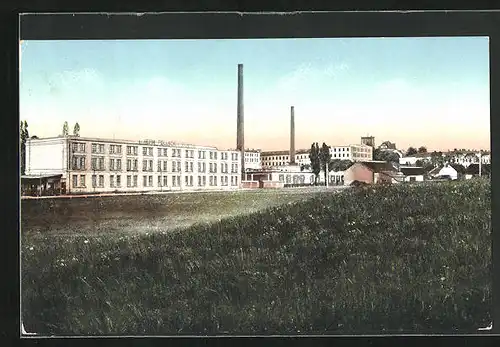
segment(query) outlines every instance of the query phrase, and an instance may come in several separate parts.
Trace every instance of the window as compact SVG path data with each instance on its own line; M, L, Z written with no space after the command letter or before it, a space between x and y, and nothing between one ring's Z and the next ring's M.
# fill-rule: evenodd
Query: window
M97 175L92 175L92 186L94 189L97 185Z
M189 172L189 163L187 162L185 162L185 172Z
M109 162L109 167L110 171L111 171L115 170L115 159L110 159Z
M153 185L153 177L151 174L148 178L148 183L151 188Z
M127 187L131 187L132 185L132 177L131 175L127 175Z
M99 175L99 187L104 187L104 175Z
M190 172L193 172L195 170L193 169L194 163L193 162L190 162Z
M157 171L160 172L162 171L162 164L161 160L158 160L157 165Z
M185 176L185 185L188 186L189 184L189 177L187 176Z
M213 186L213 176L209 176L209 185L212 186Z
M202 176L202 185L205 186L206 184L206 176Z
M116 178L116 187L120 188L121 186L121 175L117 175Z
M114 175L110 175L110 186L112 189L115 185L115 179Z
M80 175L80 185L81 187L85 187L86 185L85 179L85 175Z
M198 176L198 186L201 186L202 184L202 177L200 176Z
M122 160L120 159L116 159L116 169L117 171L121 171L122 169Z
M168 186L168 176L163 176L163 184L164 186Z
M148 184L147 177L148 176L143 176L143 186L146 187L147 187L147 182Z
M72 170L85 170L85 156L73 156L72 159Z
M73 175L72 177L73 179L72 183L73 188L76 188L78 185L78 177L77 175Z
M138 186L138 177L139 176L135 175L133 177L133 186L136 187Z
M137 155L138 153L138 146L127 146L127 155Z
M178 162L174 161L172 163L172 172L176 172L177 171L176 167L177 169L177 163Z
M92 144L92 153L97 153L97 144L93 143Z

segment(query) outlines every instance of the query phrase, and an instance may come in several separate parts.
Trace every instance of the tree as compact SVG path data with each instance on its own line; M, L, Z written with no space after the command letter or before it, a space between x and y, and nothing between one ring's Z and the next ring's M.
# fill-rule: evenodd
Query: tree
M66 120L63 125L62 136L68 136L69 132L68 127L68 123Z
M310 170L311 169L311 165L307 164L303 164L300 166L300 170L302 171L306 170Z
M409 147L406 153L406 156L410 156L414 155L418 153L418 150L417 149L413 147Z
M427 148L424 146L422 146L418 148L418 153L427 153Z
M78 122L76 122L75 126L74 124L73 135L79 137L80 135L80 127Z
M373 156L374 160L381 161L391 162L395 163L399 163L399 156L396 152L392 151L382 150L377 149L373 151Z
M26 142L29 137L28 125L27 121L21 121L20 126L20 151L21 151L20 155L21 175L25 175L26 161Z
M320 159L320 164L321 170L323 170L325 179L325 183L326 185L329 169L328 167L327 167L330 162L332 157L330 152L330 148L324 141L321 147L319 155Z
M309 155L310 160L311 164L311 168L315 176L315 180L314 184L316 185L317 183L318 177L321 170L320 154L320 150L317 142L311 145L311 149Z

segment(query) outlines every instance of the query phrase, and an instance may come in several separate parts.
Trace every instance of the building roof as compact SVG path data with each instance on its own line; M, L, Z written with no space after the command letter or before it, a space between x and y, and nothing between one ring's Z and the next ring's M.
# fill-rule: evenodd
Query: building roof
M359 164L363 165L368 168L372 171L377 173L389 171L397 171L395 167L389 162L381 161L365 161L361 162L357 162L352 165Z
M261 156L267 156L284 155L288 155L290 154L290 150L280 150L278 151L263 151L261 152ZM308 149L299 149L295 151L295 154L306 154L310 152L310 150Z
M383 142L379 145L379 149L381 147L385 147L389 149L393 149L396 150L397 148L396 149L396 144L389 141L385 141Z
M406 176L423 175L425 174L425 171L423 167L400 167L400 171Z

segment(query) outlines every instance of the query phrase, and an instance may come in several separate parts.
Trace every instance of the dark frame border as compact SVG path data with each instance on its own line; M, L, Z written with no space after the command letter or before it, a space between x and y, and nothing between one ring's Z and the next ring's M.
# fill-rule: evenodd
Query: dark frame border
M499 128L496 121L500 115L500 99L494 97L500 92L500 65L495 65L500 59L500 12L496 11L465 12L461 11L435 11L429 12L350 12L274 14L210 13L168 13L136 15L86 14L29 14L21 16L20 37L25 40L43 39L48 40L61 39L158 39L257 38L324 37L366 37L483 36L490 36L490 107L491 133L495 134ZM500 229L500 214L492 213L492 274L500 272ZM493 276L493 316L497 322L494 333L500 333L500 276ZM8 74L9 87L8 98L17 99L18 87L18 78L11 70ZM494 157L500 142L496 143L492 135L491 144L493 173L500 169L500 158ZM18 47L17 38L9 37L9 44L16 43L12 50L8 50L10 63L17 62ZM492 211L496 210L500 197L500 185L492 184ZM17 197L18 179L14 179ZM15 250L19 251L17 238L13 238L16 243ZM19 114L18 102L15 113ZM19 270L16 263L15 272ZM14 124L18 129L18 121ZM387 337L391 340L399 338ZM18 203L16 209L18 214Z

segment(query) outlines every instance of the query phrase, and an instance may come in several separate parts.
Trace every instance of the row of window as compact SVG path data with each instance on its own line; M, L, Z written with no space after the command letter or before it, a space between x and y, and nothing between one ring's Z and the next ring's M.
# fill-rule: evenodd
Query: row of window
M262 162L279 161L288 161L290 157L289 155L284 155L280 156L263 156L262 158ZM299 160L309 159L309 154L302 154L300 155L296 155L295 157L297 162Z
M105 157L91 157L91 170L105 171ZM72 170L86 170L85 160L85 156L73 156L72 165ZM122 158L109 158L109 171L122 171ZM138 159L126 159L126 171L138 171ZM142 163L142 171L153 172L153 159L145 159ZM164 172L168 171L168 161L164 160L157 160L157 172ZM172 172L181 172L182 165L180 160L171 162ZM184 162L184 172L194 172L194 162ZM220 163L220 172L225 173L229 173L229 167L228 163ZM198 162L198 172L206 172L206 162ZM217 163L209 163L209 173L217 173ZM232 162L231 167L231 173L238 173L238 164Z
M86 153L86 143L76 142L72 142L72 153ZM91 150L93 154L105 154L105 144L91 143ZM109 154L122 155L122 145L109 144ZM139 152L139 146L127 145L126 148L126 154L129 155L137 156ZM143 156L153 156L154 148L145 146L141 148ZM157 155L160 157L164 157L168 156L168 148L157 148ZM171 148L171 157L181 157L182 149ZM185 158L195 158L195 150L187 149L183 152L185 153ZM206 150L198 150L198 159L206 159ZM218 158L218 151L209 151L209 158L215 160ZM221 160L229 160L229 153L225 152L221 152ZM235 161L238 160L238 153L231 153L231 160Z
M221 176L218 180L218 176L208 176L208 186L215 186L238 186L238 176L232 176L229 182L229 176ZM170 182L172 187L181 187L181 175L176 175L174 176L157 176L157 187L168 187ZM72 175L72 188L86 188L86 175ZM122 188L122 175L109 175L109 188ZM139 175L126 175L126 188L133 188L138 187ZM92 175L91 178L93 188L104 188L104 175ZM153 175L142 175L142 187L153 187L154 185ZM184 176L184 186L193 187L195 182L194 176L190 175L188 176ZM197 182L197 186L201 187L207 185L207 176L198 176Z
M304 184L306 180L306 176L304 175L290 175L280 174L278 178L280 182L288 184ZM333 176L329 176L329 182L331 183L340 184L344 182L344 176L342 175L331 175ZM314 175L310 175L312 176L309 176L309 180L308 184L314 182Z

